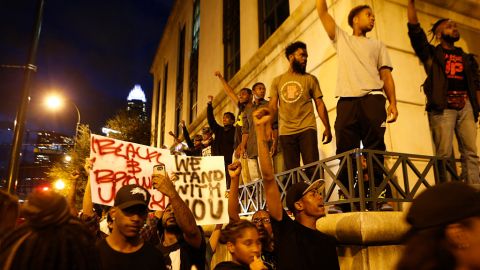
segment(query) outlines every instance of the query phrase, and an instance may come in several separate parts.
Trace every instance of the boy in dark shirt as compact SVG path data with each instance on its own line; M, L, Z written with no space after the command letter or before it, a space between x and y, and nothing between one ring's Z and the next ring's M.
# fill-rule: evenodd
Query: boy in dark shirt
M142 187L137 185L128 185L123 187L116 193L114 205L110 211L113 222L113 228L112 232L107 238L100 241L97 246L99 252L101 263L101 269L108 270L133 270L147 270L166 269L162 254L154 246L147 242L144 242L140 236L140 232L146 220L150 195L148 191Z
M275 243L274 245L278 260L278 269L297 269L339 269L338 258L336 250L336 240L332 237L316 230L316 221L325 215L323 198L320 192L324 185L323 180L318 180L310 185L303 182L296 183L289 188L286 197L286 204L296 219L291 220L283 208L279 189L274 177L272 164L269 153L267 130L270 126L272 112L266 107L259 109L253 113L254 122L257 135L258 153L265 191L267 203L271 218Z

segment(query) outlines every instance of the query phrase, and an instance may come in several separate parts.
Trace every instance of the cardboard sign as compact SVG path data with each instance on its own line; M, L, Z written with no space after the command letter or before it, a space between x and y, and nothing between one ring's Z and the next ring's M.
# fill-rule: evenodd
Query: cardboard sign
M93 166L90 172L90 179L93 203L113 206L116 192L123 186L131 184L136 184L148 189L151 195L149 208L153 210L163 210L168 202L168 198L158 191L153 189L151 178L153 170L153 166L161 163L165 164L168 172L172 163L172 157L168 150L160 149L143 145L122 141L102 136L91 134L90 156L93 160Z
M166 150L118 140L102 136L92 134L90 156L93 160L93 167L90 171L90 179L93 203L113 205L116 192L124 185L135 184L145 187L151 194L149 208L153 210L163 210L168 203L168 198L153 188L151 179L154 165L163 164L170 176L174 173L177 177L174 183L177 191L193 213L198 225L228 223L228 200L225 196L226 186L224 160L222 156L201 157L173 156Z
M197 222L197 225L201 225L227 223L229 222L228 211L228 200L225 196L226 190L226 185L224 161L223 156L200 157L174 156L174 165L172 169L172 173L176 174L178 178L175 182L176 189L180 196L185 202L191 210Z

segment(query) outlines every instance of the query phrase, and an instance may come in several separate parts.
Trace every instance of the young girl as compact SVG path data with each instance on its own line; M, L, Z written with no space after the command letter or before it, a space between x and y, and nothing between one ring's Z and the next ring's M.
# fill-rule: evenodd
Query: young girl
M261 259L259 259L261 251L261 244L256 226L251 222L244 220L236 221L230 223L222 230L219 243L226 244L228 250L232 256L232 261L222 262L215 267L214 270L266 270L267 268L263 263Z

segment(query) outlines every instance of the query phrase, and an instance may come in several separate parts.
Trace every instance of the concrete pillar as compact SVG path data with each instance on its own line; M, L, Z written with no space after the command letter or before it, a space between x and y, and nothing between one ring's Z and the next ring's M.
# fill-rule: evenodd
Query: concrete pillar
M240 58L241 66L244 66L257 51L259 47L259 34L258 11L258 1L242 0L240 3Z
M403 212L352 212L354 213L334 214L320 219L317 223L317 228L321 231L337 238L339 243L338 250L340 269L357 269L362 270L373 269L394 269L401 254L402 250L400 243L401 238L408 229Z

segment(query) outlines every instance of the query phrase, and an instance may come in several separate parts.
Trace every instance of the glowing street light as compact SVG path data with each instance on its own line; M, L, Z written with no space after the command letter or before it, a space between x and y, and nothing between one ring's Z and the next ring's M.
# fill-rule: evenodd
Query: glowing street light
M57 110L62 108L65 102L65 99L61 96L55 93L48 95L45 99L45 103L46 107L52 110ZM76 141L78 134L81 116L80 117L80 112L76 104L70 100L68 100L74 107L76 111L77 115L77 119L75 131L75 138L74 149L76 146Z
M65 184L63 180L61 179L57 179L59 180L55 181L54 186L56 190L63 190L65 188Z
M53 110L57 110L63 107L63 100L59 95L53 94L51 95L46 97L45 101L45 105L49 108Z
M72 159L73 158L69 155L66 155L64 159L65 159L66 162L70 162Z

